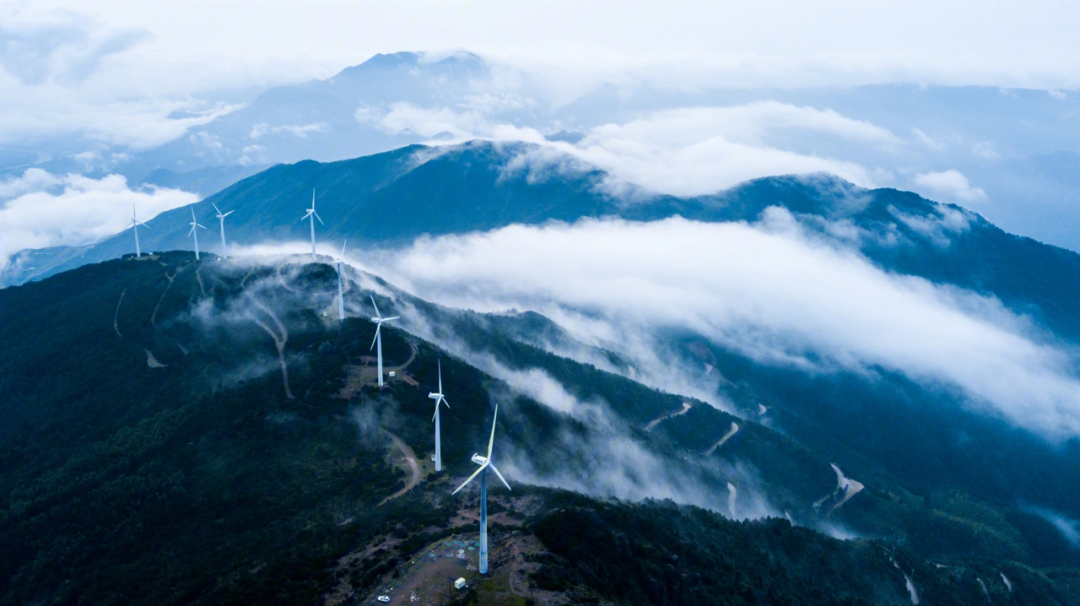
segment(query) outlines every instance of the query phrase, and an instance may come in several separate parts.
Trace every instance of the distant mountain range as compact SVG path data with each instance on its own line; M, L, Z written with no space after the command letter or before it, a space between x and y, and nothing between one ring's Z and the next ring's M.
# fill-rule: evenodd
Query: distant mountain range
M871 236L840 244L856 248L882 268L995 296L1012 309L1032 316L1069 340L1080 341L1080 255L1005 232L971 211L892 189L866 190L827 175L771 177L752 181L714 195L683 198L638 192L635 202L608 193L608 174L577 162L562 163L532 144L479 142L443 147L412 146L351 160L326 163L308 161L276 166L240 181L195 205L196 216L207 226L217 225L212 205L233 213L227 220L228 241L242 245L308 240L308 226L300 221L315 192L316 208L327 224L316 226L322 252L331 253L345 237L356 246L397 247L420 237L485 231L517 223L532 225L615 215L633 221L652 221L677 215L697 221L756 221L767 207L780 206L801 217L847 221ZM134 251L132 234L123 232L92 246L25 251L15 258L0 284L16 284L89 263L115 258ZM189 249L190 210L184 207L158 215L140 235L144 250ZM203 232L202 249L213 251L220 247L214 232ZM823 237L836 238L821 226Z

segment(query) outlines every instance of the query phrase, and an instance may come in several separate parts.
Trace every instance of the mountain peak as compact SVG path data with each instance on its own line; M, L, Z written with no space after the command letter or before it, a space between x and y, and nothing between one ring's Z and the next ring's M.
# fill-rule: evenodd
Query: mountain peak
M360 79L372 77L384 77L393 74L399 75L402 70L429 70L439 73L451 73L458 76L466 76L487 70L487 65L480 56L466 52L458 52L447 55L441 54L402 51L388 54L377 54L358 65L347 67L329 80L334 81L341 79Z

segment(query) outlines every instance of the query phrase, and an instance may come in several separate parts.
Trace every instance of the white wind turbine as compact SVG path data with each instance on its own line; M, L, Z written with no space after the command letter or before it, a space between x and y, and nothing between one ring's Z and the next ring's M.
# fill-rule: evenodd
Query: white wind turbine
M191 229L188 235L194 237L194 247L196 260L200 259L199 251L197 233L197 228L207 229L203 225L198 224L194 214L193 206L191 208L192 220L189 224Z
M470 460L481 466L451 494L455 494L463 488L479 475L481 479L481 489L480 504L481 508L480 523L480 555L479 572L485 575L488 571L487 518L486 496L487 490L486 472L489 467L509 490L510 486L502 475L492 463L492 451L497 417L498 405L496 405L486 458L475 453Z
M371 318L372 322L376 323L376 331L372 346L373 347L377 346L378 387L383 387L383 366L381 346L381 326L384 322L388 322L399 318L399 316L395 316L382 318L372 295L371 299L376 312L376 316Z
M135 206L133 202L133 213L131 223L128 224L128 227L132 228L134 233L136 249L136 256L141 257L141 252L139 239L137 229L138 226L149 227L137 220Z
M339 320L344 321L343 289L343 271L342 266L344 253L347 241L346 239L343 243L341 254L336 260L338 277L338 302Z
M321 224L325 225L325 224L315 211L315 191L313 188L312 206L307 212L301 220L308 219L310 218L312 251L313 258L316 258L315 239L315 233L314 222L317 218Z
M441 375L441 359L438 368L438 379L439 385L438 392L430 393L428 397L435 400L435 410L433 420L435 427L435 472L441 471L442 467L440 433L440 417L439 415L440 403L445 405L449 410L449 405L444 396L443 391Z
M216 204L211 203L217 213L216 218L219 218L222 249L222 258L227 260L227 251L224 226L224 218L233 213L233 210L223 213L216 206Z

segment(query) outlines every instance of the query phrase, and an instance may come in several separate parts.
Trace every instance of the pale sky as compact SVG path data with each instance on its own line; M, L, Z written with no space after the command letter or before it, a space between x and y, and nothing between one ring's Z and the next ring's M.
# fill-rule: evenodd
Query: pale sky
M564 0L533 2L498 0L393 1L321 0L299 3L222 0L92 1L39 0L32 2L6 1L1 12L8 31L25 31L49 23L83 20L80 26L96 35L124 29L145 34L134 53L121 53L115 58L146 74L139 62L159 63L182 72L151 80L163 88L288 80L331 74L381 51L465 49L492 57L554 65L573 71L616 71L668 66L690 80L710 74L733 76L733 85L741 82L849 84L898 80L947 84L979 84L1041 88L1076 88L1080 80L1080 38L1074 34L1080 19L1080 3L1061 1L857 1L853 0L729 2L580 2Z
M812 101L773 102L768 98L702 107L679 105L682 92L709 89L842 89L867 84L896 83L1041 89L1062 105L1042 110L1030 136L1043 142L1076 121L1075 90L1080 88L1080 3L1061 1L857 1L661 2L464 0L315 0L303 3L188 0L132 1L0 0L0 150L92 157L106 164L192 133L215 116L235 109L270 86L328 77L377 53L421 51L433 56L463 50L480 54L493 70L487 100L534 102L558 107L608 82L627 92L642 83L676 98L664 111L601 120L582 145L566 149L616 175L658 191L686 195L715 191L748 178L791 172L827 171L864 186L893 186L974 208L1009 230L1077 249L1080 243L1060 219L1074 201L1057 190L1032 194L1027 180L1008 193L987 183L1002 171L993 162L1060 150L1062 142L1011 149L1021 136L998 140L1001 117L1023 122L1028 116L987 113L978 132L933 122L934 115L908 116L891 124ZM418 108L406 104L378 109L383 131L457 132L460 138L541 138L471 106L468 99L448 107ZM45 212L46 204L28 199L0 210L36 209L51 218L19 239L6 231L0 259L20 247L86 243L68 234L97 234L115 223L111 213L91 228L56 221L67 213ZM81 201L90 192L113 192L116 182L51 175L35 181L23 175L11 182L46 182ZM187 198L171 195L147 206L164 209ZM179 110L204 114L201 118L167 119ZM35 191L43 201L56 193ZM528 91L514 83L529 79Z

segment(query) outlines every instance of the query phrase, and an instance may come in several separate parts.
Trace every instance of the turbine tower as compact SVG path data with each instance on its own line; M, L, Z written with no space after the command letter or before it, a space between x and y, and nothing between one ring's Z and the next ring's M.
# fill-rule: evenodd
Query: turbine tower
M193 206L191 207L192 221L190 224L191 229L188 235L194 237L194 247L196 260L200 259L199 251L197 233L197 228L207 229L205 227L197 223L194 213Z
M371 299L376 312L376 316L371 318L372 322L376 323L376 331L372 346L373 347L377 346L378 385L380 388L384 385L383 380L383 366L381 346L381 326L384 322L388 322L399 318L399 316L395 316L382 318L372 295Z
M341 253L337 260L338 286L338 301L339 321L344 321L343 289L343 271L342 266L345 247L347 240L344 240Z
M312 251L313 259L316 258L315 241L315 233L314 222L317 218L321 224L325 225L325 224L318 215L315 210L315 191L313 188L312 206L307 212L301 220L308 219L310 218Z
M445 405L449 410L449 406L444 396L443 391L441 375L441 361L440 359L438 370L439 387L438 392L430 393L428 397L435 400L435 410L433 420L435 427L435 471L439 472L442 468L440 433L440 419L439 415L440 403Z
M233 213L232 210L225 213L221 212L216 205L216 204L211 203L217 213L216 217L219 219L222 250L222 258L227 260L227 251L224 226L224 218Z
M480 476L480 488L481 492L480 501L481 510L480 523L480 555L479 572L486 575L488 571L487 517L486 497L487 491L486 471L489 467L510 491L510 486L502 475L492 463L492 453L498 407L497 403L496 405L486 458L475 453L470 460L481 466L468 479L451 494L455 494L467 485L478 475Z
M139 239L137 229L138 226L143 226L149 228L145 224L137 220L135 206L133 202L133 213L131 222L127 226L132 228L134 233L136 249L136 256L141 257L141 252Z

